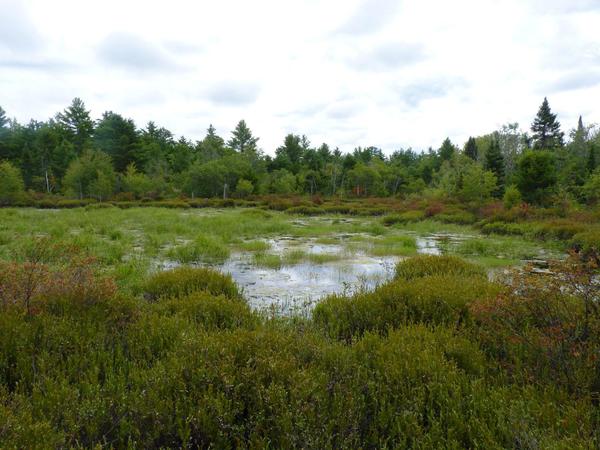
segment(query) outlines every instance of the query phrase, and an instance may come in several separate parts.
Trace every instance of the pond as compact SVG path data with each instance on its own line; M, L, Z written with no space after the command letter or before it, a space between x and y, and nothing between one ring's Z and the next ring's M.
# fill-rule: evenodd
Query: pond
M255 252L233 252L223 264L201 264L231 275L252 307L259 310L269 310L288 315L294 313L310 311L316 302L330 294L351 294L363 290L371 290L393 278L396 264L407 256L393 255L374 255L369 253L369 246L374 242L373 238L364 245L356 247L356 239L366 237L358 233L340 235L332 240L336 243L321 243L318 238L284 236L264 240L270 254L279 258L274 267L265 266L257 263ZM452 233L434 233L421 236L413 235L416 243L415 253L439 255L447 252L475 236ZM286 256L295 252L305 256L293 262L286 262ZM179 265L172 261L166 261L160 264L163 270Z

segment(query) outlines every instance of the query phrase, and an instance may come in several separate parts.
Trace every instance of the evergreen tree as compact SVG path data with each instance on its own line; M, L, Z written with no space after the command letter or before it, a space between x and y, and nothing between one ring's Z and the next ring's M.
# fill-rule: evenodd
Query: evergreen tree
M139 156L139 139L134 122L130 119L125 119L120 115L110 111L104 113L102 118L99 122L95 132L94 141L97 148L103 151L111 157L116 170L120 172L124 172L127 166L132 162L138 162L136 156Z
M0 106L0 129L6 128L9 123L9 121L7 117L6 116L5 110Z
M224 141L221 137L217 135L215 127L211 124L210 124L205 137L202 141L198 143L199 156L203 163L215 159L221 158L224 154L225 149L225 145Z
M553 153L546 151L535 151L529 150L524 153L518 161L516 177L517 185L525 201L538 204L546 204L554 190L557 182L556 159Z
M439 150L439 155L442 160L443 161L447 161L451 159L454 154L456 149L448 137L443 141L442 145Z
M254 138L251 131L246 124L245 120L240 120L235 129L232 133L232 139L228 142L228 146L234 150L242 153L256 150L256 144L259 138Z
M74 145L77 155L81 153L85 144L91 137L94 129L94 125L89 112L86 110L84 102L79 98L74 98L70 106L56 116L57 121L65 131L69 140Z
M474 138L470 136L465 146L464 153L464 154L470 158L475 161L477 161L478 157L478 150L476 142Z
M589 151L587 163L587 168L590 173L594 172L597 166L596 157L596 152L595 145L593 144L589 146Z
M501 151L498 139L493 138L491 142L490 146L485 155L485 168L490 171L496 176L498 189L495 194L500 195L503 193L504 187L505 165L504 158Z
M534 149L555 149L563 146L564 134L560 129L560 124L556 119L557 116L551 112L547 98L545 98L539 109L537 114L531 127L533 133Z
M583 117L579 116L577 128L571 132L572 141L570 145L570 149L572 154L583 159L587 156L587 131L583 123L582 118Z

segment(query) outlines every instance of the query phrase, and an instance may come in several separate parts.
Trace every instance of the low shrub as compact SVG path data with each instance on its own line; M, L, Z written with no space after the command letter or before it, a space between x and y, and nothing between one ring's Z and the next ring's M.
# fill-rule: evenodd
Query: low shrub
M325 210L319 207L303 206L298 206L294 207L290 207L284 211L289 214L294 214L310 216L321 215L325 213Z
M527 223L519 224L515 223L495 222L485 223L481 225L481 232L485 234L514 235L513 236L525 235L532 229Z
M157 304L157 312L163 316L178 315L193 324L198 325L207 330L219 330L255 327L259 323L258 318L251 310L246 302L242 302L237 298L233 299L224 295L215 295L205 290L194 291L187 295L164 300Z
M149 278L145 284L144 288L145 296L151 300L156 300L161 298L176 297L176 298L183 297L197 291L206 291L213 295L223 295L228 298L233 299L242 299L237 287L230 275L225 275L211 269L203 268L180 267L175 269L156 273Z
M579 254L583 260L592 259L596 261L600 261L600 230L596 229L593 229L588 231L578 233L571 239L569 244L571 248Z
M600 310L597 301L600 296L600 287L597 282L598 268L595 262L583 262L574 257L564 261L551 262L549 266L552 275L543 276L527 271L514 271L505 279L506 287L498 296L481 298L470 304L471 314L477 324L476 335L483 348L499 361L512 377L520 381L548 383L553 386L557 385L585 397L600 398L600 368L597 363L600 350Z
M469 322L468 306L473 301L482 297L494 296L500 289L480 277L438 275L417 278L410 281L399 280L383 285L372 292L360 293L350 297L333 295L320 302L315 308L313 315L316 324L327 332L329 336L349 342L368 331L372 332L385 333L389 330L413 323L459 327Z
M418 210L411 210L398 214L394 214L386 216L382 219L383 224L387 226L398 224L404 224L408 223L417 222L425 219L425 212Z
M468 225L473 224L477 221L477 217L472 213L464 211L457 211L455 212L449 212L441 213L435 216L435 220L439 221L443 223L452 223L462 225Z

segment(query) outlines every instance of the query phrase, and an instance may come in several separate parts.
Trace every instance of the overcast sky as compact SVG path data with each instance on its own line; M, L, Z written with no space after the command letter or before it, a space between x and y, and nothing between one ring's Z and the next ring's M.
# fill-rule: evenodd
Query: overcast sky
M304 0L132 1L0 0L0 106L19 121L44 120L66 107L74 96L82 98L95 119L108 109L134 119L140 128L151 120L193 140L201 139L211 122L226 139L238 120L244 118L267 153L272 153L287 133L306 134L314 145L324 142L348 152L356 146L374 145L389 153L397 148L436 149L447 135L461 146L468 136L488 133L508 122L518 122L527 130L545 95L566 131L573 127L580 113L586 122L600 122L600 0Z

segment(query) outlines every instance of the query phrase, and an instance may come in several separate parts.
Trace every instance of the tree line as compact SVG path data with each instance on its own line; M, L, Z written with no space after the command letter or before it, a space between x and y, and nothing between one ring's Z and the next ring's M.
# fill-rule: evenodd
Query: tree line
M140 130L133 120L111 111L105 112L99 120L93 120L83 101L76 97L66 109L45 122L31 120L26 126L8 117L0 106L0 202L9 203L32 193L58 194L73 198L94 198L99 200L185 197L243 197L268 194L291 194L363 196L404 196L412 194L432 194L448 196L467 202L481 202L502 197L508 204L523 202L545 204L564 198L593 205L600 197L600 170L596 161L600 142L600 130L594 125L584 125L582 117L566 137L556 116L545 98L532 123L530 132L523 131L516 122L485 135L470 137L461 148L446 138L438 148L420 152L410 149L399 149L387 156L377 147L358 147L347 154L325 143L315 147L305 135L288 134L272 156L264 153L258 146L259 141L243 119L238 124L227 141L210 124L203 139L194 143L184 137L176 139L172 132L151 122Z

